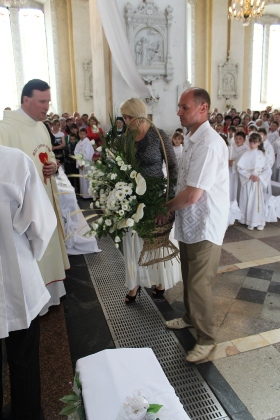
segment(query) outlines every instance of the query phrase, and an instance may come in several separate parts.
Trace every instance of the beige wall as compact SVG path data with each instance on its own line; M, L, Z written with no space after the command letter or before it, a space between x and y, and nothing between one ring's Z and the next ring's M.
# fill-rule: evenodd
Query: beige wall
M69 17L69 4L68 0L55 0L55 8L57 23L58 46L59 54L60 80L61 84L62 112L67 112L72 113L75 109L75 92L73 92L73 86L75 86L75 76L71 70L71 54L70 50L69 19L71 20L71 9Z

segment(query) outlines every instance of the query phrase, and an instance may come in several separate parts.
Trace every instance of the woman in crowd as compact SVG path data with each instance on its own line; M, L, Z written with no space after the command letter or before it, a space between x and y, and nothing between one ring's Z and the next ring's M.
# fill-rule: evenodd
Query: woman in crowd
M150 268L141 267L137 264L143 243L136 233L133 235L130 229L125 235L123 241L123 247L126 272L126 280L125 285L129 290L124 301L128 304L134 302L138 291L140 294L140 286L150 287L154 284L153 296L158 297L163 295L165 289L171 288L181 279L180 266L175 260L157 264L156 268L151 266ZM141 165L141 171L144 177L163 177L162 166L163 168L164 155L160 139L155 128L144 119L136 119L129 127L133 130L137 130L135 141L135 149L136 157ZM127 126L135 117L140 117L147 118L147 109L145 104L140 100L136 98L130 98L121 105L120 110ZM170 180L175 180L177 177L177 161L172 144L167 135L163 130L159 130L165 146L167 156Z
M99 126L99 122L95 116L90 116L89 120L88 121L87 134L87 138L90 140L94 140L95 142L96 147L99 147L102 143L102 139L103 133L102 129L97 126Z

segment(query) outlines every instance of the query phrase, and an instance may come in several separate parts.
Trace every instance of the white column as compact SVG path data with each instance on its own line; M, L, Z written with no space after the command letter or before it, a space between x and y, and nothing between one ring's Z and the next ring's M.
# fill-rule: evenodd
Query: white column
M19 22L19 14L17 8L10 8L10 21L12 38L15 67L16 81L18 97L18 105L20 104L20 100L22 91L24 84L24 74L23 63L22 50L20 33Z
M262 69L261 86L261 90L260 101L263 103L267 103L267 88L268 68L269 48L270 27L270 26L271 25L268 24L264 25L263 40L263 44L262 65Z

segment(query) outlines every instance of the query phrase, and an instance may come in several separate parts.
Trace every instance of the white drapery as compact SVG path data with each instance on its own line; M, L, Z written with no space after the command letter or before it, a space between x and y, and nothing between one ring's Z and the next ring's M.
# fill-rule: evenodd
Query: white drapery
M96 2L102 24L112 55L121 74L125 81L134 92L141 97L148 97L152 96L152 93L142 79L132 56L128 41L118 8L116 0L96 0Z

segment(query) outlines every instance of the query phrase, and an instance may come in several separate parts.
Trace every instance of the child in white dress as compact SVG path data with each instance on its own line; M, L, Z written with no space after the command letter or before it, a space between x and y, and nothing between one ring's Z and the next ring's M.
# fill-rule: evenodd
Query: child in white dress
M87 130L84 128L80 128L79 133L80 140L77 144L74 153L76 157L79 153L83 155L83 161L91 161L94 154L94 150L91 141L87 137ZM88 193L89 185L89 180L84 177L87 173L87 169L84 165L80 165L80 161L78 159L76 162L76 167L79 168L79 174L83 176L80 177L80 193L82 198L91 198Z
M273 174L273 169L275 162L275 155L273 146L271 144L267 138L267 132L265 128L263 127L262 127L258 129L258 134L259 132L262 137L262 139L263 143L265 152L270 162L270 166ZM268 183L267 188L263 189L266 194L272 195L271 178L270 179Z
M269 181L271 176L271 170L269 158L266 156L260 133L252 132L249 137L249 145L250 149L241 156L237 164L237 168L240 175L241 187L239 205L242 215L242 216L239 222L247 225L248 230L253 230L256 226L258 230L263 230L265 225L265 205L263 191L263 187L267 187Z
M246 142L246 137L245 133L241 131L237 131L237 132L234 138L234 159L231 169L232 167L232 172L230 175L230 198L231 202L235 201L236 200L238 204L239 202L239 198L241 185L239 176L237 168L237 164L239 160L244 153L249 150L249 148L245 142Z
M184 138L183 134L179 133L180 132L175 132L172 137L173 149L175 153L178 164L182 154L183 148Z

